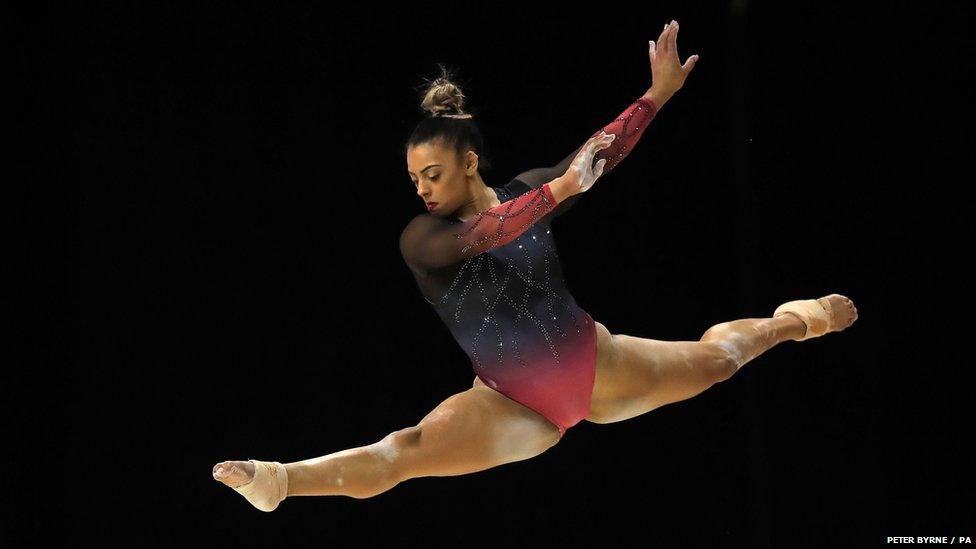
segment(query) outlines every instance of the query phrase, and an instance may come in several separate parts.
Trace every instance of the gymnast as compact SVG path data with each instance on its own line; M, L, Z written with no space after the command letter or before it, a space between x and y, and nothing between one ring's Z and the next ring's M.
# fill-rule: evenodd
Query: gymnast
M525 170L502 187L487 186L479 173L479 162L486 166L483 140L471 114L464 111L464 96L445 70L428 86L421 105L429 114L414 129L404 147L408 174L427 211L416 215L400 233L400 252L420 291L470 359L475 375L471 388L448 397L416 424L391 432L375 443L290 463L257 460L223 461L213 466L212 477L243 495L255 508L270 513L288 496L342 495L360 499L376 496L413 477L464 475L537 456L558 443L568 429L584 419L599 425L621 421L699 394L736 373L744 365L782 341L801 341L848 328L857 318L857 310L850 299L839 294L782 303L770 317L737 319L711 326L698 341L663 341L610 332L577 304L564 281L551 223L630 153L656 114L682 86L699 58L695 54L681 65L676 46L678 23L672 20L649 46L652 86L626 109L555 166Z

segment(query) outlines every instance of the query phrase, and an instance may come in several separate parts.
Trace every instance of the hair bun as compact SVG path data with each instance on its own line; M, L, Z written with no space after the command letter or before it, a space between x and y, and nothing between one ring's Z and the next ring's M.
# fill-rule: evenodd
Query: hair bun
M441 75L433 75L429 78L425 77L414 90L421 101L421 118L404 144L403 155L405 160L412 147L429 144L441 147L453 153L459 163L466 161L469 153L476 153L479 170L491 170L491 162L485 142L477 123L476 116L465 111L465 97L460 88L466 86L463 80L454 81L443 63L438 63ZM455 82L460 82L462 86L458 86Z
M463 108L465 96L457 85L452 82L450 75L444 66L440 64L441 76L431 82L422 100L421 107L430 113L430 117L459 118L465 119L472 118L471 114L464 112Z

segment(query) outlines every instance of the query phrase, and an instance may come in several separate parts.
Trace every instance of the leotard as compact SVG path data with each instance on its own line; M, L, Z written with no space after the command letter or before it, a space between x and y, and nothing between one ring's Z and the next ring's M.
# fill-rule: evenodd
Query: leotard
M597 350L596 328L592 317L577 304L564 280L551 227L552 220L565 212L582 192L557 203L546 179L518 176L501 187L491 187L501 203L466 221L424 213L413 218L400 235L400 250L421 291L471 360L474 372L489 387L538 412L558 427L560 436L588 415L596 370ZM610 171L627 155L655 115L658 106L643 97L631 104L618 118L600 130L617 135L608 148L598 151L594 160L605 158L604 174ZM575 151L551 172L562 176L575 156Z

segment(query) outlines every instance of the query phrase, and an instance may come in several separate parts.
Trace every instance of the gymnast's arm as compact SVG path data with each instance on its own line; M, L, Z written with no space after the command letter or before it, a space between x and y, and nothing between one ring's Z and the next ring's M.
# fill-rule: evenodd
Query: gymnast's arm
M403 258L412 269L425 272L455 264L493 248L502 246L514 240L542 217L552 211L559 203L578 191L578 184L571 180L558 177L532 190L478 214L474 217L459 224L428 213L420 214L413 218L401 234L399 245Z
M604 174L612 170L634 147L656 114L666 98L657 96L655 92L649 91L636 100L611 122L594 132L590 137L591 138L603 132L616 135L609 148L598 151L594 161L605 159ZM516 178L534 189L556 176L564 174L582 147L582 145L551 168L539 168L520 173ZM556 209L547 216L547 221L564 213L578 200L582 193L577 193L558 205Z
M677 52L676 39L678 31L678 23L673 20L665 25L657 42L649 41L648 52L652 75L652 86L612 122L594 134L604 131L608 134L614 134L615 138L611 146L598 153L595 160L606 159L604 173L611 171L634 147L646 128L658 111L676 92L682 88L686 79L697 63L699 55L694 54L682 65ZM540 184L536 178L541 176L530 171L522 174L515 179L523 180L531 189ZM550 170L557 175L565 172L575 156L575 151ZM560 211L553 212L549 217L555 217L569 208L579 195L575 195L559 207ZM542 174L543 182L546 177Z

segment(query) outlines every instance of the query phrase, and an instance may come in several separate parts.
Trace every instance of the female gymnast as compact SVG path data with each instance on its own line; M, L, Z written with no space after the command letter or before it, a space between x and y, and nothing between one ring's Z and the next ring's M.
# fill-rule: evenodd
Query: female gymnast
M537 456L558 443L567 429L584 419L597 424L615 423L699 394L716 383L728 379L749 361L785 340L801 341L847 328L858 316L851 300L838 294L783 303L767 318L738 319L711 326L698 341L662 341L612 333L578 306L563 280L550 221L563 213L606 172L611 171L633 148L660 108L679 90L698 59L696 54L680 65L676 44L679 23L672 20L648 47L653 81L647 92L555 166L526 170L501 187L487 187L478 170L484 143L471 115L462 111L464 97L445 71L428 89L422 106L433 114L420 122L405 145L408 173L428 211L413 218L400 235L400 251L419 288L471 360L476 376L471 389L450 396L414 425L392 432L375 443L293 463L254 460L220 462L213 467L213 477L238 492L259 510L271 512L288 496L342 495L360 499L376 496L413 477L462 475Z

